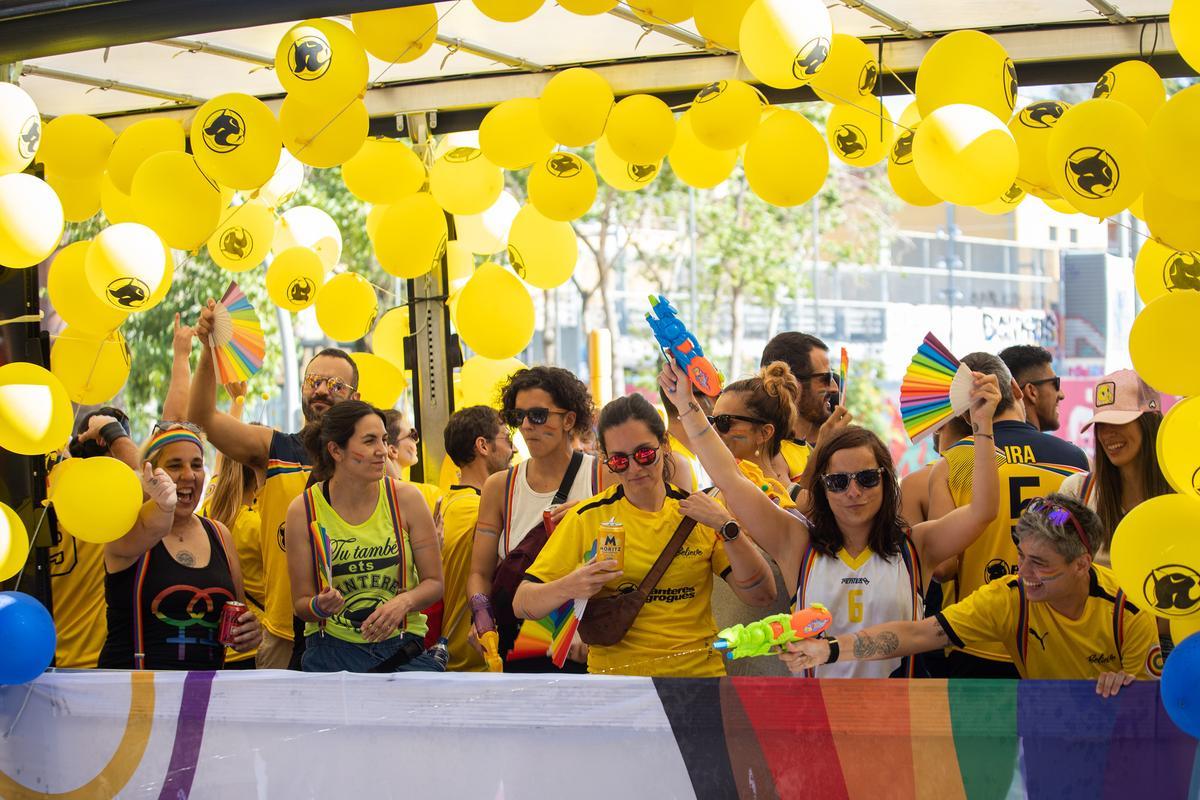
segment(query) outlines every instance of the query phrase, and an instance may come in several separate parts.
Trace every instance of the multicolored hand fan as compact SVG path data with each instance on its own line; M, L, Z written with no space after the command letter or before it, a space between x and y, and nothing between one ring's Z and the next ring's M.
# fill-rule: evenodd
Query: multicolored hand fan
M265 339L262 326L253 307L236 282L231 282L225 294L214 309L213 329L210 340L221 383L225 384L244 381L259 370L263 363L265 352Z
M900 410L905 429L913 444L935 432L952 416L966 412L969 408L969 397L973 382L971 370L963 364L930 332L926 336L912 360L902 381L900 393Z
M519 631L513 647L508 656L509 659L523 659L546 656L547 652L551 652L553 662L556 667L562 667L566 660L569 649L587 603L586 599L569 600L542 619L524 621Z

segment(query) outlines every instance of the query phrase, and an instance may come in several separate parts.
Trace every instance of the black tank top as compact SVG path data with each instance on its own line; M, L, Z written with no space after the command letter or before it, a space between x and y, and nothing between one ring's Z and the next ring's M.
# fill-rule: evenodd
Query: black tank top
M236 598L232 576L226 553L214 523L203 517L198 517L209 540L210 554L207 565L199 568L185 566L176 561L161 541L126 570L105 575L108 634L97 665L102 668L178 670L223 668L225 649L217 640L220 616L225 602ZM135 652L139 629L145 658L143 664L136 663Z

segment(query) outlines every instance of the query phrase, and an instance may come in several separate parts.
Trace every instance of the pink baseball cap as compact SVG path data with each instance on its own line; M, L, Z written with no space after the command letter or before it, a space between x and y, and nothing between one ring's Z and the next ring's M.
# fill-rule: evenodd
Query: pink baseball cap
M1081 429L1086 430L1095 423L1103 423L1119 425L1133 421L1145 413L1162 413L1162 403L1159 393L1143 382L1133 369L1117 371L1103 377L1096 385L1094 391L1094 415Z

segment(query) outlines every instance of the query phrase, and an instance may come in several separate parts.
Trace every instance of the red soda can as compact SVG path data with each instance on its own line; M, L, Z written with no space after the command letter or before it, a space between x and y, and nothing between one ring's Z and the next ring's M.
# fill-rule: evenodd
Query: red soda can
M559 505L549 505L543 512L543 520L544 526L548 534L552 533L555 527L555 524L552 517Z
M236 601L227 601L223 607L221 614L218 632L218 642L223 645L230 646L234 644L233 630L238 624L239 617L247 611L247 606L243 603Z

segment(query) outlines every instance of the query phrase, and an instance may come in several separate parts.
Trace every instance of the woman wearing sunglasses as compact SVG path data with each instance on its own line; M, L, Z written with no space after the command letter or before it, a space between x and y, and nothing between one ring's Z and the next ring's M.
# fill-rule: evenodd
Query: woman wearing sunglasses
M899 492L891 456L876 434L853 425L826 439L812 456L813 483L810 523L784 511L742 475L735 461L696 406L687 377L672 361L660 373L659 384L681 411L681 418L703 466L722 493L733 516L755 532L756 541L778 564L798 608L816 602L826 605L834 616L832 629L842 634L885 621L920 619L922 595L929 581L927 565L936 565L969 545L993 518L998 501L998 479L991 421L1000 397L995 377L975 373L970 419L975 433L975 483L972 504L910 529L899 515ZM877 662L855 662L819 667L818 677L882 677L912 674L912 665L898 658Z
M658 413L640 394L609 402L600 415L598 430L605 465L617 484L569 512L526 574L513 602L515 612L526 620L540 618L572 599L627 592L639 586L685 519L680 504L688 496L670 483L672 470L666 427ZM720 533L705 525L695 525L679 548L622 639L615 645L590 647L588 672L648 676L712 677L725 675L723 660L710 646L717 632L710 606L714 574L723 577L742 601L758 606L768 605L776 596L768 565L754 544L733 525L725 525ZM619 522L624 528L623 570L618 570L616 561L595 558L602 524Z

